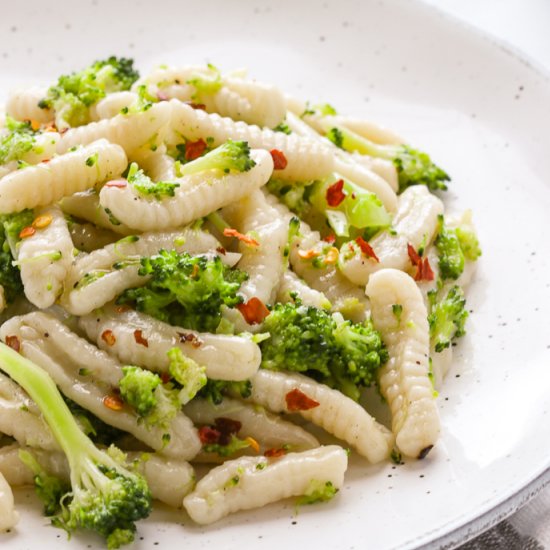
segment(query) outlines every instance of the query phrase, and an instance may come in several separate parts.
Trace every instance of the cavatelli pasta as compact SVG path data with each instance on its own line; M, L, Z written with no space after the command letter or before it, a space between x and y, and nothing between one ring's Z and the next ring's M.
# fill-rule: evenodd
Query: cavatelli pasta
M6 103L6 114L19 121L28 120L32 120L42 123L54 122L54 112L50 109L41 109L38 104L46 95L46 88L32 87L15 91L10 94Z
M286 303L294 300L294 296L298 298L303 305L315 307L319 309L331 309L331 303L323 293L310 287L292 271L288 270L282 276L277 292L276 301Z
M0 532L6 531L14 527L19 522L19 516L14 507L14 500L12 491L10 487L2 474L0 472Z

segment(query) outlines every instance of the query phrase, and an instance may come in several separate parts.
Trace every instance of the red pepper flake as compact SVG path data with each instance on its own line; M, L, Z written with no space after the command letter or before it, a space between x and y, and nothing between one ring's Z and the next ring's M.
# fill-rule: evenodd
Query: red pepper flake
M123 179L118 179L120 180L114 180L108 181L105 185L105 187L121 188L125 188L127 185L127 181Z
M336 207L340 205L347 195L343 190L344 184L344 179L340 179L327 188L326 193L326 198L327 204L331 207Z
M274 170L281 170L287 168L288 161L284 153L280 150L276 149L272 149L270 152L274 163Z
M41 125L37 120L31 119L24 119L24 121L22 122L28 123L33 131L37 131L40 129Z
M307 395L297 388L296 388L286 394L285 399L287 408L289 412L304 411L309 410L316 407L320 405L319 402L316 401L307 396Z
M163 384L167 384L171 379L170 374L166 372L160 374L160 377Z
M22 239L28 238L32 236L36 233L36 229L35 228L31 226L27 226L21 230L19 234L19 238Z
M147 338L143 337L142 332L143 331L138 329L134 331L134 338L137 344L141 345L145 347L148 347L148 342Z
M259 453L260 449L259 443L253 438L249 436L245 438L244 441L248 443L253 450L257 453Z
M220 434L218 441L220 445L225 445L229 444L231 440L231 436L238 433L242 427L242 423L236 420L229 418L223 417L219 417L214 419L214 427Z
M371 245L360 236L355 239L355 241L360 248L362 253L368 258L372 259L379 264L380 261L373 249Z
M194 142L186 142L185 147L185 153L184 157L186 161L191 161L196 159L203 155L206 150L207 146L206 142L202 138Z
M169 96L166 93L159 90L158 92L157 90L156 96L159 101L165 101L169 100Z
M14 351L19 352L20 352L21 347L21 343L18 337L14 335L10 335L6 336L5 341L6 345L13 349Z
M104 331L101 335L102 340L109 346L113 346L116 342L116 338L114 333L113 332L113 331L108 329Z
M258 324L262 322L270 313L265 304L257 297L252 297L245 303L240 304L236 306L246 321L249 325Z
M69 129L70 128L66 127L64 128L59 131L60 135L62 135L66 133Z
M45 127L43 131L46 132L57 132L57 127L53 123L46 127Z
M119 411L123 409L124 403L121 397L117 395L108 395L103 398L103 405L107 408L114 411Z
M198 431L199 439L203 445L211 444L215 444L219 442L219 439L221 435L219 431L209 426L201 426Z
M203 342L193 333L187 333L177 332L179 339L181 343L189 343L195 348L199 348L202 344Z
M435 276L433 271L429 263L428 258L422 258L410 243L407 246L408 255L411 262L413 266L417 268L414 278L415 281L420 281L424 280L429 281L433 280Z
M223 232L224 236L229 237L234 237L246 244L251 246L255 246L255 247L259 246L259 242L253 238L247 235L243 234L232 228L225 228Z
M308 249L310 250L300 250L299 249L298 254L301 259L307 260L312 259L319 256L320 252L313 249Z
M221 247L217 247L216 250L219 254L224 255L226 255L227 252L225 248L220 246Z
M185 101L184 103L191 107L191 108L201 110L206 110L206 105L201 103L197 103L189 101Z
M328 243L331 244L333 244L336 240L336 238L334 234L329 234L331 235L327 235L323 240Z
M51 159L45 159L40 162L43 164L49 163Z
M121 314L125 312L129 311L132 309L127 305L119 305L115 307L115 311L117 314Z
M270 449L269 449L264 452L264 456L270 458L279 458L287 454L287 451L283 448L272 448Z

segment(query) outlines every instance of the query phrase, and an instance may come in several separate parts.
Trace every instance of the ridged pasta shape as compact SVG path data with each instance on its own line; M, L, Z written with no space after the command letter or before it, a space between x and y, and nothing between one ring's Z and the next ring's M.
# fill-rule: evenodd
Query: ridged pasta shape
M30 302L39 308L43 309L53 305L63 291L63 285L73 260L73 242L63 213L56 205L39 210L36 214L35 222L36 228L34 234L20 241L17 261L20 268L25 295ZM50 221L46 227L40 228L40 220Z
M3 475L0 472L0 532L8 530L14 527L19 522L19 514L15 511L13 494L11 489Z
M186 228L179 231L154 233L130 236L108 245L76 260L67 278L66 290L59 301L71 314L84 315L112 300L126 289L144 285L149 278L138 274L140 257L148 257L158 253L162 249L193 254L216 253L216 248L220 246L218 241L210 234L203 231ZM120 267L117 262L125 265Z
M7 213L18 212L26 208L31 208L48 205L59 200L63 197L92 187L108 179L120 175L127 165L127 159L123 150L117 145L109 143L105 140L99 140L90 144L54 158L47 163L43 163L13 172L0 179L0 213Z
M214 425L216 418L228 418L241 422L241 427L238 433L239 437L252 437L259 443L264 450L282 447L287 444L293 451L305 450L319 446L317 439L303 428L270 413L263 408L256 405L245 403L239 400L224 397L223 401L219 404L215 405L208 400L195 398L184 406L184 413L197 425Z
M343 449L335 445L329 445L298 453L290 453L279 459L271 460L261 457L244 457L229 461L213 469L200 480L193 492L186 496L183 502L186 510L192 519L199 524L210 524L236 511L261 507L269 503L293 496L305 495L313 485L329 482L337 489L342 487L347 464L347 454Z
M363 166L368 170L373 172L384 179L388 183L392 190L397 191L399 187L398 173L394 164L388 160L363 155L357 152L351 153L341 151L341 156L352 160L356 163Z
M43 109L38 106L38 103L45 98L47 89L38 87L29 88L13 91L9 96L6 103L6 114L19 121L26 120L34 120L40 123L44 123L53 122L54 118L54 112L50 109Z
M104 119L109 119L121 113L122 109L130 106L136 102L138 98L137 94L128 91L112 92L90 107L90 119L95 122Z
M439 414L432 384L429 378L429 333L426 308L420 291L412 278L404 272L393 269L384 269L372 275L366 288L372 306L372 318L375 328L380 332L389 354L389 361L379 370L379 389L389 405L392 413L392 430L396 437L396 445L404 455L415 458L424 458L435 444L439 436L440 428ZM393 307L396 303L403 307L399 318L393 313Z
M159 230L173 227L177 227L209 214L230 203L239 200L265 184L269 179L273 170L273 162L271 156L263 150L251 150L251 156L257 164L247 172L222 175L215 172L198 174L181 179L173 197L167 197L159 200L143 196L130 185L122 188L105 186L100 193L100 203L104 209L108 209L116 218L128 226L141 231Z
M362 286L367 283L371 274L379 270L387 268L398 269L404 271L411 267L408 251L408 244L412 245L416 250L422 245L426 246L430 244L436 233L438 215L443 213L443 204L439 198L429 192L426 186L418 185L407 188L399 197L398 210L393 221L394 232L384 231L370 240L370 244L378 258L378 263L372 258L366 258L354 240L342 245L339 258L339 266L341 271L351 282Z
M278 372L261 369L251 378L252 386L252 393L249 400L263 406L275 413L286 413L293 412L288 409L286 399L287 394L296 389L320 404L308 410L298 411L301 416L355 448L359 454L365 457L372 463L380 462L389 456L393 443L393 436L384 426L380 424L360 405L340 392L303 375L294 373Z
M301 301L303 305L308 306L315 307L319 309L331 309L331 303L322 292L313 289L292 271L288 270L284 272L280 282L277 291L276 301L284 303L295 301L290 294L295 294Z
M183 413L179 413L169 422L168 426L146 426L132 409L126 406L121 410L114 412L105 406L104 399L113 392L113 378L120 380L123 375L121 366L106 354L72 332L53 316L40 312L36 312L23 316L13 317L0 328L0 337L4 341L7 335L15 335L20 339L22 355L34 362L49 374L63 394L105 422L131 434L155 450L161 450L167 456L189 459L196 455L201 448L201 444L193 424ZM93 369L92 362L97 360L98 355L102 355L105 365L98 369ZM164 436L167 432L170 437L167 443ZM89 370L91 374L81 374L83 370Z
M10 436L22 444L49 450L58 450L59 447L43 418L39 409L22 388L5 375L0 373L0 433Z
M209 114L177 101L172 101L173 106L172 119L172 129L174 133L169 139L175 143L180 142L182 137L191 140L213 138L215 145L219 145L230 139L247 141L252 148L264 149L269 151L276 149L283 152L287 160L287 166L283 169L274 171L274 176L278 178L299 181L309 181L326 177L334 170L334 154L330 149L315 141L300 137L294 134L289 135L256 126L250 126L243 122L236 122L228 118L224 118L216 114Z
M142 313L131 310L121 310L113 306L107 306L101 310L81 318L78 323L91 340L95 341L100 348L104 349L124 363L137 365L158 372L167 372L169 365L167 353L172 347L178 347L184 354L206 368L206 373L209 378L221 380L247 380L258 370L261 360L261 353L258 345L247 338L238 336L206 333L199 333L164 323ZM115 341L109 346L102 337L106 330L110 330ZM147 347L136 342L135 334L137 330L141 331L141 338L145 338L148 343Z
M161 102L144 111L130 114L120 114L108 119L105 119L82 126L70 129L64 133L58 144L58 153L64 153L74 146L90 143L103 138L114 144L121 146L127 154L133 153L139 148L146 145L151 147L155 147L162 142L164 128L168 126L172 108L169 102Z

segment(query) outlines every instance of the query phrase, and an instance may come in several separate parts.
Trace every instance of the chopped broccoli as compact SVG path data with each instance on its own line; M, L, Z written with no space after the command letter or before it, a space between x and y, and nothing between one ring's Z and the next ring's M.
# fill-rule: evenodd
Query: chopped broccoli
M250 157L250 149L247 142L243 141L236 141L228 140L223 144L204 155L180 167L180 172L181 176L189 175L211 170L224 173L235 173L248 171L256 165L255 161Z
M351 152L355 151L374 157L392 161L398 171L399 187L400 193L410 186L420 184L426 185L431 190L447 190L446 182L450 180L448 174L432 162L427 154L403 144L395 145L379 145L344 127L327 127L327 137L338 147Z
M321 502L326 502L331 500L339 491L330 480L325 482L318 480L310 480L310 483L305 493L296 500L296 506L309 505Z
M129 168L127 176L127 182L141 194L147 196L152 196L156 199L159 200L166 196L173 197L175 194L175 189L181 185L176 182L154 182L145 174L143 170L138 167L137 163L132 163Z
M285 121L283 121L273 128L273 131L278 132L280 132L289 135L292 133L291 129Z
M110 57L105 60L97 61L81 71L60 76L57 83L48 89L46 97L38 103L40 108L53 108L61 118L71 126L79 126L90 122L89 107L104 97L107 93L128 90L139 77L138 72L133 67L133 59Z
M229 442L225 444L219 443L207 444L202 447L203 451L208 452L215 453L221 457L229 457L241 450L251 446L250 440L242 439L231 433Z
M291 182L284 180L270 179L266 186L269 191L278 197L280 201L284 203L291 211L303 218L313 209L309 201L309 197L313 189L312 182L303 183Z
M196 89L191 99L200 101L206 96L214 95L221 89L223 85L220 72L215 66L209 63L207 66L208 71L205 73L196 73L192 75L190 79L188 79L186 83L191 85Z
M265 319L263 330L270 333L271 337L260 344L262 355L262 367L274 370L285 370L301 372L340 391L357 401L360 395L360 387L371 386L380 365L387 361L388 356L379 334L368 321L363 324L347 322L339 315L332 315L327 311L304 306L299 300L295 303L276 304L269 316Z
M106 538L108 548L112 549L132 541L135 531L135 522L148 516L151 510L151 494L144 479L136 473L129 471L106 453L98 449L79 428L53 381L45 371L4 344L0 344L0 368L24 389L37 405L68 460L70 471L71 491L62 497L62 511L52 519L52 523L70 533L77 528L91 529Z
M455 231L465 258L471 261L476 261L482 253L477 236L474 231L466 227L458 226Z
M32 128L30 122L19 122L7 115L6 118L6 128L8 132L0 138L0 166L14 160L19 161L24 155L32 150L34 146L36 133Z
M331 105L327 103L321 104L311 105L307 101L306 107L304 111L301 116L302 119L306 116L311 115L332 116L337 115L336 109Z
M463 336L465 333L465 323L468 317L468 312L466 309L466 301L462 289L455 285L448 292L444 297L440 298L437 290L430 291L429 295L430 301L430 311L428 318L431 344L436 352L440 352L449 347L453 339Z
M21 449L18 454L21 462L29 468L33 474L35 489L36 493L44 505L44 515L51 517L61 511L61 498L70 491L70 486L62 480L52 475L48 474L35 458L29 451Z
M242 303L242 298L236 294L241 284L247 277L246 273L227 267L217 255L212 258L205 256L192 256L186 253L179 254L175 251L161 250L158 254L150 258L142 258L139 275L151 277L144 287L126 290L118 299L118 303L134 303L137 309L168 323L200 331L214 332L221 321L221 305L232 307Z
M208 379L206 385L199 391L197 395L211 402L212 404L217 405L221 403L226 394L239 396L243 398L251 397L252 386L250 380L240 381L229 381Z
M169 373L171 377L176 383L182 387L178 394L178 400L182 406L190 402L207 382L206 371L205 367L198 364L190 358L185 356L179 348L175 347L166 352L170 361L169 366Z

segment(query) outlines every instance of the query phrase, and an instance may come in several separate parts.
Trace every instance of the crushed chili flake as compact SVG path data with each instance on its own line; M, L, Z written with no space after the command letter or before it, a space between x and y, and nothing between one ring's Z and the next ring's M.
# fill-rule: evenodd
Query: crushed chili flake
M44 164L45 164L50 162L51 159L44 159L40 162Z
M102 340L109 346L113 346L116 342L116 337L112 330L106 329L101 335Z
M283 151L277 149L273 149L270 151L274 164L274 170L281 170L287 168L288 161Z
M20 239L24 239L33 236L36 232L35 228L31 226L27 226L20 231L19 236Z
M199 348L202 344L203 342L193 333L187 333L177 332L179 339L181 343L189 343L193 346L191 347Z
M301 259L307 260L312 259L319 256L320 252L313 249L309 249L307 250L300 250L299 249L298 254Z
M336 236L333 234L329 234L331 235L327 235L323 240L328 243L331 244L333 244L336 240Z
M234 237L246 244L252 246L259 246L259 242L253 238L247 235L243 234L232 228L225 228L223 232L224 236L229 237Z
M121 314L125 312L129 311L132 309L127 305L119 305L115 307L115 311L117 314Z
M134 331L134 338L137 344L141 345L145 347L148 347L148 342L147 338L143 337L143 335L142 330L138 329Z
M66 127L60 130L59 131L60 135L61 135L65 134L68 130L70 128Z
M430 281L434 280L435 275L429 263L429 261L427 257L423 259L421 273L416 275L420 277L418 280L421 280Z
M210 444L215 444L219 442L220 435L221 435L219 431L215 429L208 426L201 426L198 431L199 439L203 445Z
M424 280L429 281L433 280L435 276L433 271L429 263L428 258L422 258L410 243L408 243L407 248L409 258L413 266L417 268L414 278L415 281L420 281Z
M269 314L269 310L263 302L258 297L252 297L245 303L237 305L236 307L249 325L258 324L262 322Z
M58 131L56 126L54 125L56 124L52 124L48 126L42 131L47 132L56 132Z
M194 142L186 142L185 147L185 153L184 157L186 161L191 161L196 159L203 155L207 148L206 142L202 138Z
M272 448L270 449L269 449L264 452L264 456L270 458L279 458L287 454L287 451L283 448Z
M31 224L33 228L38 229L42 229L50 225L53 219L51 215L41 215L39 216L33 220L32 224Z
M371 245L360 236L355 239L355 241L360 248L362 253L368 258L372 259L379 264L380 261L373 249Z
M170 374L166 372L162 373L161 373L160 377L163 384L167 384L171 379Z
M307 396L307 395L297 388L295 388L286 394L285 399L287 408L289 412L304 411L309 410L316 407L320 405L319 402L316 401Z
M413 266L418 266L422 259L419 255L418 253L413 246L409 243L407 245L407 250L409 258Z
M256 453L259 453L260 449L259 443L253 438L249 436L244 439Z
M220 246L221 247L217 247L216 250L219 254L224 255L226 255L227 252L225 248Z
M236 420L229 418L223 417L219 417L214 419L214 429L218 431L220 434L218 441L220 445L225 445L229 444L231 440L231 436L238 433L242 427L242 423Z
M347 196L343 189L344 185L344 179L340 179L334 183L327 188L326 193L326 198L327 204L331 207L338 207Z
M185 101L184 103L191 107L191 108L201 110L206 110L206 105L201 103L197 103L189 101Z
M327 252L325 255L324 263L328 265L330 265L334 264L338 261L339 255L339 250L335 247L331 247Z
M120 180L114 180L108 181L105 185L105 187L124 188L127 186L127 181L122 179L118 179Z
M10 335L6 336L5 341L6 345L13 349L14 351L19 352L20 352L21 347L21 343L19 339L16 335Z
M36 131L40 129L41 125L41 123L36 120L32 119L25 119L24 122L27 122L30 126L33 131Z
M117 395L108 395L103 398L103 405L108 408L114 411L119 411L123 409L124 403L121 397Z

